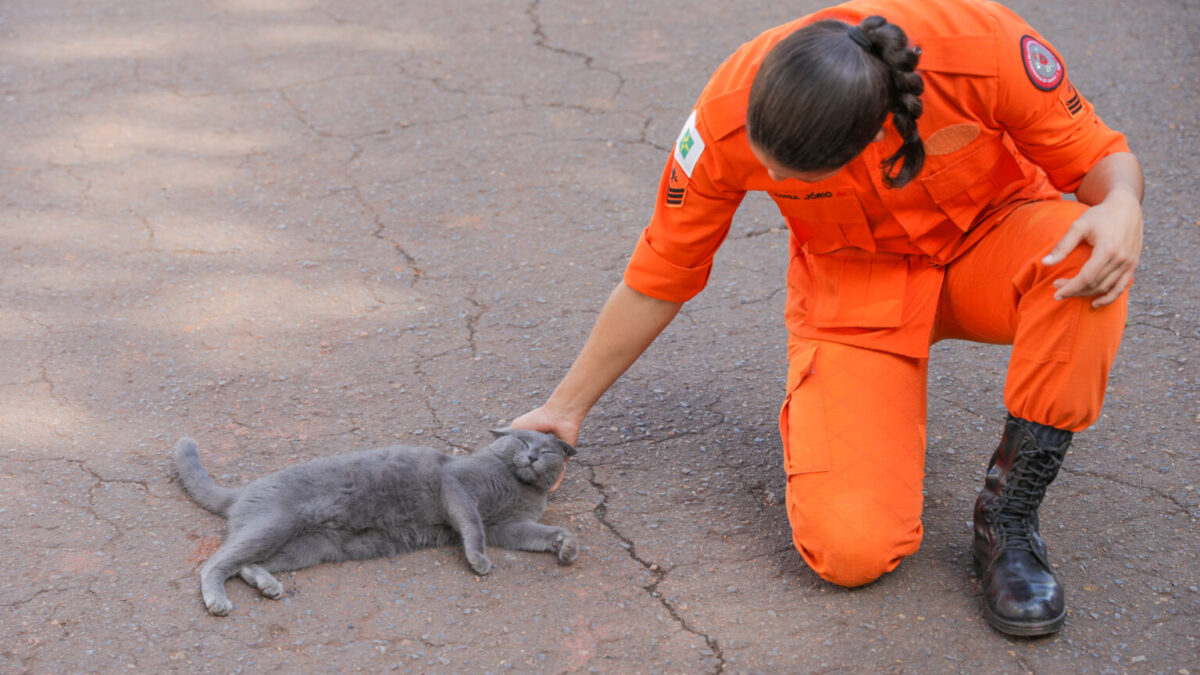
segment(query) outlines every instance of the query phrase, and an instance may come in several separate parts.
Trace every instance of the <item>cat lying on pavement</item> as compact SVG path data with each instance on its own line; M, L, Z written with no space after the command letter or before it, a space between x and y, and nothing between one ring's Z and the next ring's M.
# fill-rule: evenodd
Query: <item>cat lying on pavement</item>
M191 498L206 509L228 519L228 538L201 568L201 590L208 612L225 616L232 607L223 583L236 573L268 598L280 598L284 589L273 572L296 570L322 563L387 556L461 540L470 567L481 576L492 569L484 543L507 549L556 552L560 564L572 564L579 554L576 537L563 528L537 523L546 506L547 493L560 481L574 448L552 435L534 431L505 429L492 432L498 437L491 444L466 456L451 456L427 447L395 446L314 460L275 472L237 489L218 486L201 465L196 442L187 437L179 441L174 454L179 477Z

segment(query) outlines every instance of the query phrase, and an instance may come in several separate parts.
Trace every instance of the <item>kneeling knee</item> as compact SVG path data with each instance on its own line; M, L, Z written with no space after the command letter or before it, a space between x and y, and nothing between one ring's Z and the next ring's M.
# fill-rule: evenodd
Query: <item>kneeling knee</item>
M820 540L811 537L805 538L796 532L795 546L812 569L825 580L844 587L856 587L870 583L896 568L902 559L915 551L919 544L920 535L918 531L915 537L898 539L887 537L852 536Z

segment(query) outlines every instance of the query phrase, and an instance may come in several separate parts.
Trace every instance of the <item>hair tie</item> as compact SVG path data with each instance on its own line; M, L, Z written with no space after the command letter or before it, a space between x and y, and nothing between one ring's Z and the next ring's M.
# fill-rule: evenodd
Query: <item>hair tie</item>
M878 48L865 34L859 26L849 26L847 33L849 38L863 49L872 54L878 53Z

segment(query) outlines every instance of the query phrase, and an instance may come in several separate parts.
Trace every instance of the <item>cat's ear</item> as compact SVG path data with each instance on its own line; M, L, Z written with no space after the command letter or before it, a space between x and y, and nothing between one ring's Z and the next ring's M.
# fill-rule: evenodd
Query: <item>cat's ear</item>
M498 438L508 435L512 435L513 431L511 426L502 428L494 429L489 429L489 432L494 436Z
M558 441L564 452L567 457L571 457L576 455L577 451L575 447L568 443L559 439Z

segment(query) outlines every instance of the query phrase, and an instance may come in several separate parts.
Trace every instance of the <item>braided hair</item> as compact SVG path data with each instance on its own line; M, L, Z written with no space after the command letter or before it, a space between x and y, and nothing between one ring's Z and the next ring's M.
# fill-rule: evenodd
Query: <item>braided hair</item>
M887 187L902 187L918 174L924 163L925 151L916 126L922 111L923 78L914 71L921 52L909 46L905 31L880 16L870 16L856 27L837 20L822 20L802 28L781 41L768 53L752 84L746 124L751 143L785 167L804 172L820 172L840 168L859 155L880 131L889 114L904 143L898 150L882 162Z

